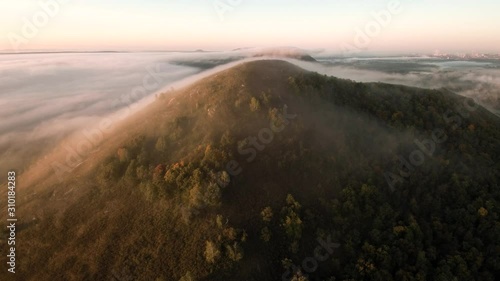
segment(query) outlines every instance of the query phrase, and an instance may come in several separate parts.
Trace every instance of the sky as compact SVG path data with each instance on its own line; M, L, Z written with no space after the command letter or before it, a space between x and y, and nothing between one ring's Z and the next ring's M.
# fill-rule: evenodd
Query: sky
M443 0L439 1L419 0L232 0L45 0L0 0L0 51L51 50L229 50L234 48L292 46L307 49L380 51L385 52L471 52L500 53L500 20L498 16L500 0Z

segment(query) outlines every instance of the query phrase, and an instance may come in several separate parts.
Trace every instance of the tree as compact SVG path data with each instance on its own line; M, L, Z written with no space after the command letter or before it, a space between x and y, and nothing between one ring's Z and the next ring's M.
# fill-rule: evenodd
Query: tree
M203 187L199 184L197 184L189 190L189 201L192 206L199 207L204 207L208 206L211 207L215 207L220 205L221 193L221 189L217 184L213 183L209 183L207 187Z
M235 141L235 140L230 131L228 130L226 130L221 137L220 143L223 147L226 146L233 145Z
M136 168L136 174L138 179L142 181L148 177L148 171L147 167L141 165Z
M221 215L217 215L216 218L216 224L218 228L222 229L224 225L223 218L223 216Z
M238 242L235 242L231 245L226 245L226 249L227 255L232 261L238 261L242 259L244 255L243 249L239 244Z
M160 152L166 152L167 150L167 141L165 137L159 137L155 145L155 149Z
M203 200L206 205L211 206L216 206L220 205L221 196L221 192L220 188L217 184L213 183L210 183L207 187L203 195Z
M291 252L295 253L298 249L298 243L302 236L303 225L299 213L302 206L295 200L291 194L288 194L286 201L287 202L287 206L283 208L282 212L284 215L281 225L283 228L287 237L289 238L291 243L290 248Z
M308 281L309 279L305 276L303 275L301 271L298 271L293 277L291 280L292 281Z
M283 114L280 109L276 108L273 108L269 110L269 117L272 123L272 125L276 127L276 128L280 128L286 125L287 121L283 116Z
M268 227L264 227L263 229L262 227L260 238L265 242L269 242L271 238L271 234L272 236L270 229Z
M233 241L237 238L237 230L232 227L228 227L223 230L223 234L228 240Z
M482 217L484 217L488 215L488 213L487 209L486 209L483 207L482 207L478 210L478 214Z
M129 153L128 149L124 148L119 148L117 152L118 158L120 162L128 162L129 160Z
M250 110L253 112L258 111L260 108L260 104L259 100L254 97L252 97L250 103Z
M121 163L115 158L111 159L106 163L101 165L101 168L99 169L97 177L100 183L104 185L108 183L110 181L115 180L119 178L122 172L120 170Z
M203 200L202 199L202 193L201 186L197 184L189 190L189 204L192 206L198 207L202 205Z
M137 163L135 159L131 161L126 170L125 174L125 178L130 184L134 184L137 183Z
M204 255L205 253L205 258L208 263L215 263L220 257L220 251L218 246L213 242L208 240L207 242L206 240L206 245Z
M294 198L291 194L288 194L286 200L286 202L289 207L290 208L296 210L300 210L301 206Z
M271 90L269 89L268 88L267 92L262 92L261 94L262 100L264 104L264 105L268 106L270 105L271 97Z
M219 184L221 188L224 188L228 186L230 182L231 181L230 176L226 171L223 171L217 174L217 179L216 179L218 184Z
M271 207L265 207L261 212L262 220L265 222L269 222L271 221L273 216L273 212Z
M164 176L166 167L162 164L158 164L153 171L153 177L152 181L155 185L159 186L163 186L164 182L165 184Z
M191 273L189 271L178 281L195 281L194 277L192 277Z

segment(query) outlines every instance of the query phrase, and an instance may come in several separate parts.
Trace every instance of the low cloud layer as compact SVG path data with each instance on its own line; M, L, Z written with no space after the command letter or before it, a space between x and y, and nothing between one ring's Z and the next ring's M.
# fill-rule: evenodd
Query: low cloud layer
M22 160L14 159L14 166L1 168L18 168L25 158L18 154L30 150L27 146L44 146L43 149L47 149L58 140L75 131L92 125L98 120L130 104L155 93L174 82L197 73L200 69L193 67L176 65L168 62L189 54L167 53L90 53L82 54L60 53L58 54L22 54L0 55L0 148L2 159L23 158Z
M40 147L36 151L40 155L63 138L79 130L87 129L106 117L144 98L150 97L182 82L186 84L223 68L227 68L246 60L256 60L255 55L264 53L262 49L244 49L231 52L153 53L75 53L43 54L0 54L0 146L1 156L10 167L0 165L0 170L26 166L36 155L32 147ZM265 57L280 57L311 71L362 82L383 82L430 88L447 88L465 96L472 97L496 114L500 113L500 65L499 61L481 62L456 62L420 58L323 58L312 55L321 63L292 59L303 51L298 49L283 48L264 52Z
M321 64L297 61L295 63L308 70L315 71L319 73L362 82L381 82L426 88L445 88L463 96L471 97L494 113L500 116L500 61L451 61L438 59L401 57L403 58L373 58L357 59L347 58L343 59L335 58L320 58Z

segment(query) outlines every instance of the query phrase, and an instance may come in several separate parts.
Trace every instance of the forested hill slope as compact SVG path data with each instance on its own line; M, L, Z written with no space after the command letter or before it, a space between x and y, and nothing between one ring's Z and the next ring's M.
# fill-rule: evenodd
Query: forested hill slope
M498 118L473 102L444 90L429 90L377 83L363 84L307 72L287 62L264 60L240 65L202 80L182 90L174 97L162 95L151 105L128 120L119 132L108 139L94 156L58 182L46 181L35 196L26 196L20 203L19 215L27 218L19 231L19 280L382 280L494 280L500 273L500 160L500 127ZM64 195L71 188L78 190L77 195Z

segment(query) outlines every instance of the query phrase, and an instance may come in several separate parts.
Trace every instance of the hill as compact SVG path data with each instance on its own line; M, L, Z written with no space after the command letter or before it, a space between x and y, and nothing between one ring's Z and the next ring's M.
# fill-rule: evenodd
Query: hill
M58 178L40 167L18 177L30 185L19 187L19 217L23 218L18 229L19 259L17 278L21 280L370 280L494 280L500 272L499 176L500 166L500 122L498 118L473 102L446 90L429 90L378 83L363 84L308 72L283 61L265 60L242 64L204 79L172 95L160 95L155 102L120 124L83 163Z

